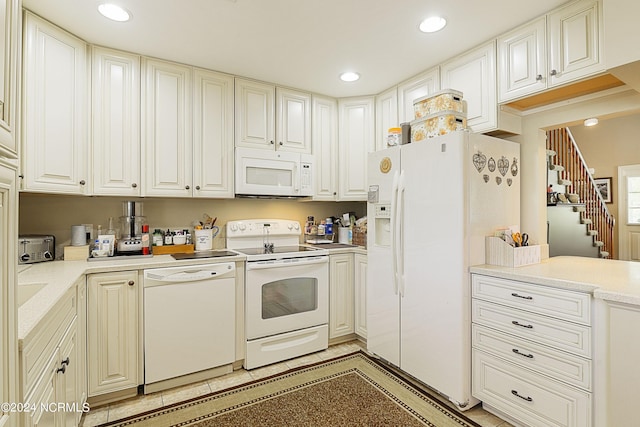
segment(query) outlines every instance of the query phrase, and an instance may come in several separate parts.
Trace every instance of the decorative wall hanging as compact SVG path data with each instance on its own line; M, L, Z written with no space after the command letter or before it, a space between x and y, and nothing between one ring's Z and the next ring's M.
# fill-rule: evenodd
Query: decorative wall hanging
M513 180L511 178L507 178L507 185L510 186L512 185Z
M518 173L517 158L514 157L513 160L511 168L511 175L515 177Z
M479 173L483 170L487 162L487 160L486 156L479 151L475 154L474 153L472 160L474 165Z
M500 185L502 182L502 178L500 176L496 176L496 181L497 185Z
M484 179L485 183L489 183L488 182L490 178L488 174L484 174L483 177L483 181Z
M490 172L494 172L496 168L496 163L493 157L490 157L488 161L488 168Z
M507 172L509 169L509 162L507 158L503 156L497 161L497 166L499 171L502 176L505 176Z

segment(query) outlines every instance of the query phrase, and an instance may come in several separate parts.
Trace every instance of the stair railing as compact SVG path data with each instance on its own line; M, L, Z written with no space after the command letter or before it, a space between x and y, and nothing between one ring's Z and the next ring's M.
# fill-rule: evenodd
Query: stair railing
M572 134L568 128L563 128L547 131L547 149L557 152L554 163L564 167L564 171L558 173L563 174L563 178L572 182L567 188L567 193L574 193L578 195L581 203L585 204L585 217L592 220L592 228L598 231L597 240L604 242L601 250L609 253L609 258L615 258L614 235L615 220L610 213L603 198L598 189Z

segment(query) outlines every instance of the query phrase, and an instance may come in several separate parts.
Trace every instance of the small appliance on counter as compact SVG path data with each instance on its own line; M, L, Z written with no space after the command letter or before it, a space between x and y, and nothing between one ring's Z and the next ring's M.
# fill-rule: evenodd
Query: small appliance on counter
M18 238L19 247L18 250L18 264L27 264L48 261L53 261L55 258L55 237L52 235L23 235Z
M143 207L142 202L126 201L123 204L123 214L120 218L120 238L117 244L117 252L121 255L139 255L143 254L143 229L146 219L143 215Z

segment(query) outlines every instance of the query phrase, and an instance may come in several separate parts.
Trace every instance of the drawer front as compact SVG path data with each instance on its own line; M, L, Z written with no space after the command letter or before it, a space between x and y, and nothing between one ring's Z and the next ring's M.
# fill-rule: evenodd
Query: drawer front
M570 323L524 311L510 308L501 305L475 299L472 302L472 314L473 322L530 340L591 359L591 327Z
M591 325L591 298L589 294L558 289L544 286L474 274L472 278L472 297L481 299L557 318L587 325Z
M77 312L76 289L71 287L53 309L52 308L28 336L24 338L22 353L20 358L22 379L25 392L29 392L37 379L41 375L50 355L58 345L63 335L75 317Z
M473 347L490 354L507 360L550 377L590 391L592 386L591 381L591 360L583 358L560 351L555 350L523 339L474 324L472 328L473 338Z
M588 427L592 425L591 408L591 394L584 391L538 375L480 351L473 349L473 395L485 404L493 407L529 426L536 427Z

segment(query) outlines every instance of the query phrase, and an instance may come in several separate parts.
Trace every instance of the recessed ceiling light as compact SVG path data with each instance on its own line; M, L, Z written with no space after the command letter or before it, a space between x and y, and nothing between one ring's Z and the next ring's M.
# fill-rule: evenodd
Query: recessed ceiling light
M597 125L599 121L598 120L597 118L590 118L585 120L584 121L584 126L586 126L588 127Z
M98 6L99 12L104 16L112 20L119 22L124 22L130 20L131 14L127 10L115 4L109 3L103 3Z
M436 32L440 30L446 26L446 21L444 18L437 16L427 18L420 23L419 28L422 32L429 33Z
M357 72L345 72L340 75L340 79L343 81L347 82L351 82L359 80L360 76Z

